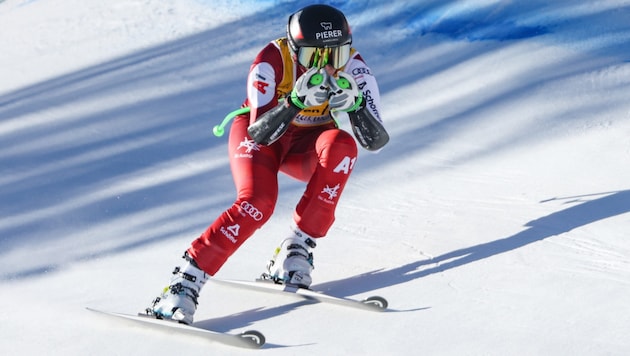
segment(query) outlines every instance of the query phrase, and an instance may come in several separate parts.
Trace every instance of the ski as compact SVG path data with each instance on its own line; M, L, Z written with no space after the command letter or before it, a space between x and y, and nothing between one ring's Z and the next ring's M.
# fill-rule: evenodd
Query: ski
M353 299L333 296L322 292L309 289L300 288L274 283L273 281L264 279L258 279L255 281L246 281L225 279L211 278L209 280L217 284L232 287L296 297L302 299L354 308L359 309L380 312L387 310L388 303L385 298L378 296L372 296L362 300Z
M136 315L114 312L105 311L87 307L88 310L99 314L113 317L147 327L172 333L179 333L185 335L199 337L215 342L231 346L255 349L261 348L265 343L265 338L263 334L255 330L250 330L237 334L233 334L209 330L164 319L159 319L154 316L143 313Z

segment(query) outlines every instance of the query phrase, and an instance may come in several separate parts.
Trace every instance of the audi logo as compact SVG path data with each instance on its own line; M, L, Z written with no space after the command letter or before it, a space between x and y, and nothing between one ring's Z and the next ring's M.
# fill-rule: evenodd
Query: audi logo
M246 201L242 201L240 205L241 210L251 216L255 221L259 221L263 219L263 213L258 210L255 206L250 203Z

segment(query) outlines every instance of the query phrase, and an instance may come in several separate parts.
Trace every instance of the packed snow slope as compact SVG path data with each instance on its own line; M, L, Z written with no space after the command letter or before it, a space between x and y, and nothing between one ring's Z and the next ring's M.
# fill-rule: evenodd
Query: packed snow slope
M315 251L314 287L334 295L356 298L382 294L395 311L379 314L231 289L209 283L202 292L196 320L197 326L233 333L255 328L265 333L269 344L257 352L133 327L91 314L85 306L131 313L144 309L165 285L183 250L235 199L224 138L212 137L212 127L244 100L246 73L255 53L269 41L283 34L287 16L307 2L274 0L0 0L0 300L5 302L0 324L3 355L206 355L210 354L337 355L627 355L630 351L630 237L630 0L573 1L383 1L367 0L330 1L346 13L353 27L355 44L380 80L384 119L393 139L378 155L362 151L338 210L336 223ZM292 210L304 188L301 183L280 176L282 191L274 217L234 255L217 277L250 280L257 276L288 229Z

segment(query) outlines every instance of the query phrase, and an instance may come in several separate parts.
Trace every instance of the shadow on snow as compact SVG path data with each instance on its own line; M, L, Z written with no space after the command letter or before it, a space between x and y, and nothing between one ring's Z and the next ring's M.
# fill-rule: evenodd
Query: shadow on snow
M0 96L0 200L4 201L0 209L0 254L54 242L70 236L73 242L51 250L62 256L51 262L33 260L29 267L6 265L2 279L41 275L67 263L117 253L173 238L182 233L203 228L233 200L233 193L225 188L231 181L223 139L211 140L211 128L226 113L239 106L245 96L243 86L251 58L240 58L239 53L254 52L270 40L265 32L258 33L252 25L278 28L278 36L283 35L284 19L298 6L285 3L222 26L20 89ZM520 39L537 37L541 40L563 39L570 46L576 38L544 36L564 30L575 30L583 22L609 16L623 16L629 8L613 9L600 13L561 18L562 6L535 3L517 8L506 5L500 8L461 8L458 2L429 1L418 4L392 7L375 1L331 2L359 21L355 29L357 45L379 77L383 95L441 71L446 71L472 58L516 44ZM627 212L627 204L619 201L627 192L619 193L553 214L515 236L402 267L398 270L377 272L356 277L357 287L402 282L510 250L589 222L580 211L607 208L611 217L617 208ZM461 112L426 125L421 120L410 130L393 136L390 144L380 155L366 156L359 168L367 170L423 150L452 135L452 128L466 121L470 114L487 106L506 102L546 81L577 74L561 70L567 63L558 63L552 68L538 68L553 74L518 83L506 92L498 93ZM441 40L487 42L466 51L453 50L438 61L423 58L423 47ZM461 157L462 161L499 151L515 141L510 136L503 142L476 152L464 152ZM597 41L601 45L591 48L594 53L620 47L611 41ZM591 43L593 38L606 39L608 34L592 31L577 40ZM421 265L454 259L430 270L414 272ZM397 61L417 58L408 65L396 66ZM562 219L577 218L577 223L561 223ZM549 119L561 121L572 115L567 112L566 116ZM153 217L142 213L147 210L158 213ZM545 220L557 228L542 227ZM379 13L379 17L370 17L367 11ZM287 189L304 189L296 183ZM119 225L118 229L108 230L111 225Z
M524 225L528 228L509 237L457 250L426 260L422 260L389 270L378 270L345 279L319 284L315 288L340 296L349 296L408 282L434 274L440 273L504 253L512 251L542 240L568 232L595 222L630 212L630 189L616 192L586 195L577 198L582 198L583 202L541 218L529 222ZM606 194L603 197L587 200L588 197L601 195Z

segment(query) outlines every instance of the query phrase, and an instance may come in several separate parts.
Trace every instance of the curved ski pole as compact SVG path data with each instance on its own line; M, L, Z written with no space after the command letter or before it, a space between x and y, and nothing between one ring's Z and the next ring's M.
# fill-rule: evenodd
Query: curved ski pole
M225 126L235 117L239 115L245 114L250 112L250 108L248 107L244 107L233 111L226 115L226 116L219 125L217 125L213 127L213 133L216 137L220 137L223 136Z

